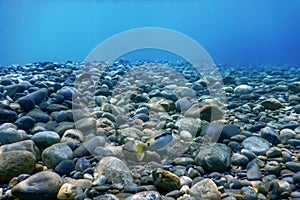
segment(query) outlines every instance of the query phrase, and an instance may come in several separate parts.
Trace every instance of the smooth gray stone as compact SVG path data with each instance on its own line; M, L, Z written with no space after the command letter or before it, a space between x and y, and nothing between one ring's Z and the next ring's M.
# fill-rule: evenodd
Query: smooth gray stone
M261 180L262 178L262 177L259 166L258 165L256 162L249 162L247 165L246 170L247 168L247 179L250 180Z

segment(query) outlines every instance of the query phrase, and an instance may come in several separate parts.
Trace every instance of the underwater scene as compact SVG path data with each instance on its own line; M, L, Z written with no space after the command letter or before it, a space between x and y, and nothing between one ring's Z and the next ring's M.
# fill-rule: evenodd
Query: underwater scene
M0 0L0 200L281 200L300 200L300 1L294 0L289 1L187 0L115 0Z

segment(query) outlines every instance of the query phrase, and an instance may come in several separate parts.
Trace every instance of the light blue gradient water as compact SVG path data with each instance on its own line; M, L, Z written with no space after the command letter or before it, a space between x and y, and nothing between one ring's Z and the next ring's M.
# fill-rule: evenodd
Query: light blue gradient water
M82 61L95 46L112 35L129 29L148 26L170 28L184 33L198 41L208 52L216 63L243 64L263 63L270 64L300 64L300 1L296 0L285 1L281 0L255 0L251 1L231 0L189 0L185 1L175 0L145 0L118 0L114 1L104 0L73 0L41 0L37 1L27 0L0 0L0 64L7 65L15 63L22 64L40 61L65 61L69 60ZM140 58L145 57L157 59L167 59L169 55L148 51L136 54Z

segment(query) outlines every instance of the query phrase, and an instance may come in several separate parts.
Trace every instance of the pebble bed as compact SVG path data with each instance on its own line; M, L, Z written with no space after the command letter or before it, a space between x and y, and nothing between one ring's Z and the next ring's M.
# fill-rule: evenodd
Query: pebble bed
M110 65L104 62L84 63L69 62L63 63L45 62L1 67L0 72L0 200L73 200L175 200L198 200L202 199L215 200L258 200L300 199L300 67L280 65L276 66L267 65L241 66L218 65L217 69L204 78L189 64L181 61L177 63L141 61L132 62L120 60ZM158 134L162 130L167 130L173 133L175 142L160 151L146 151L143 160L137 160L137 145ZM221 91L219 97L224 93L223 101L210 95L215 91ZM221 73L223 80L218 80L213 74L217 71Z

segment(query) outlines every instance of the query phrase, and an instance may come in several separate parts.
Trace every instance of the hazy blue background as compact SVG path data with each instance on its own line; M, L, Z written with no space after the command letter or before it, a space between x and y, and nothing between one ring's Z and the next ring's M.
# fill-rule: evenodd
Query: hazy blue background
M236 0L183 0L144 0L117 0L113 1L105 0L76 0L41 0L37 1L27 0L0 0L0 64L5 65L16 63L23 64L38 61L65 61L69 60L82 61L95 46L112 35L129 29L147 26L165 27L179 31L197 40L208 52L216 63L239 64L255 63L284 64L300 64L300 1L296 0L285 1L281 0L254 0L250 1Z

